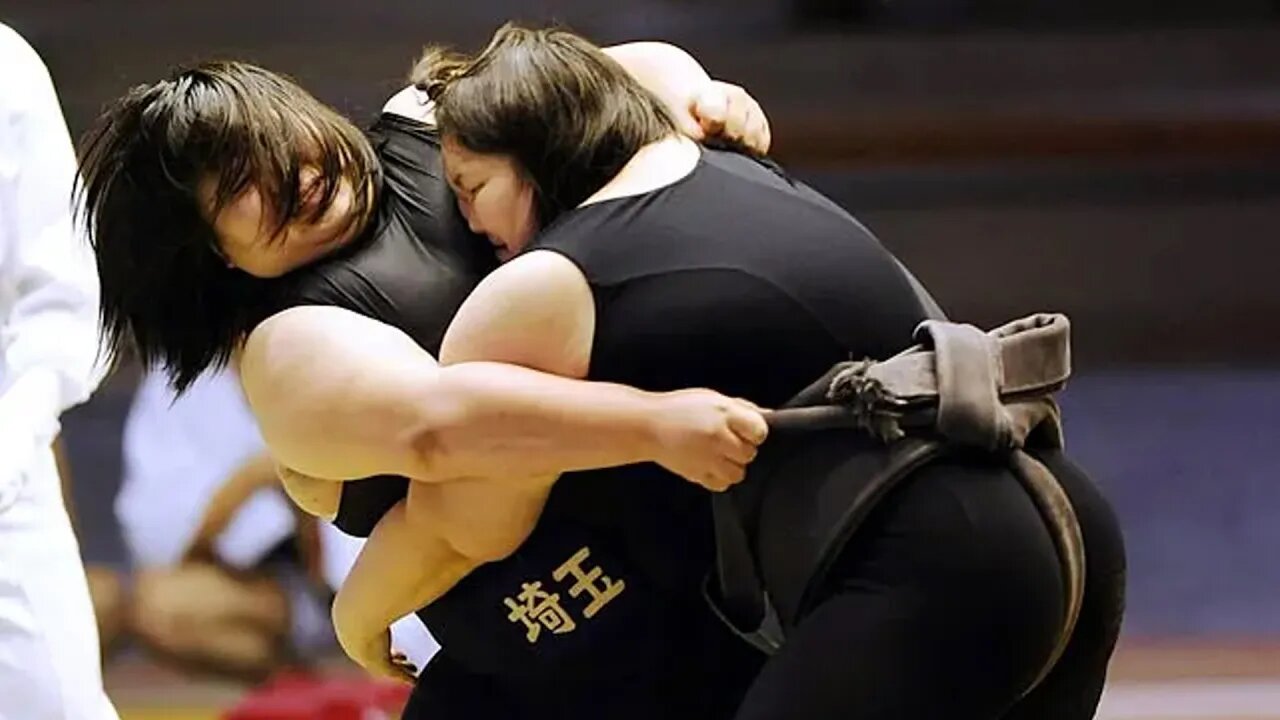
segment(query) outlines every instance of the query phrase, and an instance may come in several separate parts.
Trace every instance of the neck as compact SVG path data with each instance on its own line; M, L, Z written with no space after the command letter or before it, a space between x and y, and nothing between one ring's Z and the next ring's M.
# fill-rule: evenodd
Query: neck
M679 181L692 172L701 156L701 151L698 145L683 135L673 134L643 146L635 153L617 175L584 202L583 206L606 200L637 195L655 191Z

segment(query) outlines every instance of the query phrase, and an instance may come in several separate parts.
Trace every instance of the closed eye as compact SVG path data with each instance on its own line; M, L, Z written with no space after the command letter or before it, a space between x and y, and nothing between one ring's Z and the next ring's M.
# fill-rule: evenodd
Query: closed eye
M448 183L456 195L463 200L469 201L473 199L475 195L484 185L486 181L482 181L467 189L460 174L453 174L448 179Z
M457 175L450 175L447 179L447 183L454 194L460 197L463 197L467 194L465 189L462 186L461 178Z

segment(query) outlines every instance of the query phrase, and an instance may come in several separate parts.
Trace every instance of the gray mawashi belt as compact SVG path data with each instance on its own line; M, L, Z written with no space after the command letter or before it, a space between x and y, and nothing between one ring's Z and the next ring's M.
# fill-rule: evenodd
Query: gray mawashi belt
M1055 648L1031 688L1053 668L1073 633L1083 599L1085 558L1081 531L1069 499L1053 474L1024 448L1062 448L1060 413L1052 398L1070 376L1070 323L1063 314L1035 314L985 333L972 326L937 320L924 321L914 334L919 344L888 360L842 363L797 397L809 406L783 408L767 415L772 433L848 428L866 432L886 444L887 459L868 484L864 505L870 505L914 470L952 449L967 448L1002 454L1035 503L1051 533L1058 553L1066 592L1066 608ZM713 608L730 627L765 652L775 652L785 640L786 620L795 621L814 603L825 574L869 508L849 507L847 518L835 523L807 564L794 570L805 590L787 618L780 617L762 583L749 536L728 492L712 496L717 545L717 567L709 589Z

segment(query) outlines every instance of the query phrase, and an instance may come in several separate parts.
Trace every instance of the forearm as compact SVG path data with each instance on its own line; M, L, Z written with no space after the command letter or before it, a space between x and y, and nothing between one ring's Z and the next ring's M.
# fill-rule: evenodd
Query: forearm
M628 43L609 47L603 50L617 62L642 85L673 109L686 110L695 94L706 86L712 79L702 65L686 51L668 43L649 41Z
M273 456L284 465L310 478L339 480L389 474L432 482L465 477L522 477L556 475L562 472L655 460L662 443L657 428L664 396L616 385L578 381L516 365L465 361L485 357L485 353L455 353L458 362L441 368L404 333L348 312L327 308L297 308L264 322L250 337L239 366L247 398Z
M444 480L460 477L523 477L553 475L565 472L653 461L658 443L654 423L659 395L620 385L573 380L510 365L482 362L468 362L441 368L434 401L441 412L415 440L432 472L428 479Z
M239 466L215 492L208 503L203 517L191 541L188 552L208 548L227 527L237 512L254 494L265 488L273 487L277 481L274 462L268 453L263 452Z
M359 641L362 634L383 631L400 618L410 614L436 600L481 563L460 554L439 535L412 524L407 520L406 505L403 501L390 510L379 522L369 537L335 597L332 611L339 638L345 646Z

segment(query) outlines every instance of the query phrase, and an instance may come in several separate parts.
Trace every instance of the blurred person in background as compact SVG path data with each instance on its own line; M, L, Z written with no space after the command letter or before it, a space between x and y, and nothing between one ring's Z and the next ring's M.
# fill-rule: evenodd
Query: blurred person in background
M41 58L19 34L0 24L0 208L0 717L28 720L104 720L118 717L103 688L98 634L79 546L66 508L53 447L64 411L87 400L101 379L96 321L98 284L88 243L74 222L71 201L76 172L76 158L52 80Z
M132 590L126 594L130 634L162 659L186 668L256 681L335 648L328 607L362 542L297 511L281 491L275 464L267 452L232 370L202 374L180 397L174 394L162 373L145 373L133 400L124 430L124 475L115 508L133 567ZM421 668L437 648L429 633L412 617L393 626L394 644Z

